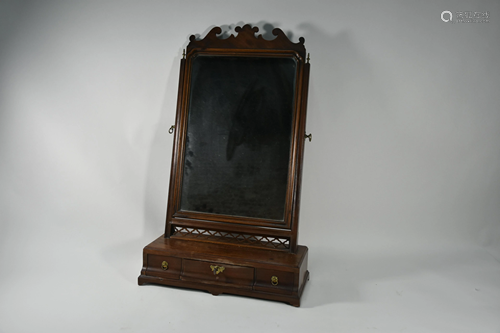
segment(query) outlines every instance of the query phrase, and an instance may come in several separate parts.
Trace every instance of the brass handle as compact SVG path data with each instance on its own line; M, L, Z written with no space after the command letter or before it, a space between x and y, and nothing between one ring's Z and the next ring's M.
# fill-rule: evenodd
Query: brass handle
M312 133L310 134L306 134L305 132L305 139L309 139L309 142L313 141L312 140Z
M278 277L276 276L272 276L271 279L271 284L274 286L278 285Z
M168 263L169 262L163 261L161 265L161 268L164 270L168 270Z
M223 272L225 269L226 268L222 266L210 265L210 267L211 269L214 274L214 275L218 275L218 274Z

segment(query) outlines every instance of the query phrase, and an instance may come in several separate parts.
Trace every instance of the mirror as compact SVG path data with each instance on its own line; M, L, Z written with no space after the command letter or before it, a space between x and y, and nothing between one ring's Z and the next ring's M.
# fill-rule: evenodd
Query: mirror
M199 212L283 221L290 175L290 159L297 73L297 63L295 57L287 56L269 56L265 57L214 55L198 55L192 59L189 86L187 130L185 144L180 207L182 211Z
M296 43L291 42L281 29L272 29L274 39L268 40L257 34L259 28L246 25L234 29L237 35L224 36L221 27L213 27L202 40L192 35L180 62L179 88L173 147L165 233L144 248L143 261L139 284L154 284L206 290L216 295L226 293L285 302L298 306L309 276L307 247L298 244L298 232L302 166L304 154L307 96L310 66L302 38Z

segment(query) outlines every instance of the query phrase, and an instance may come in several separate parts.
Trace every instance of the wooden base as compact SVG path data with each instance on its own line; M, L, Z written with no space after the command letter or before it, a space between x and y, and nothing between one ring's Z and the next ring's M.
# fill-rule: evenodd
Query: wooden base
M308 248L304 246L298 246L297 254L274 250L243 247L236 245L176 239L172 238L168 239L161 236L143 249L143 268L138 279L139 285L148 284L155 284L204 290L216 295L224 293L285 302L295 306L300 306L300 299L309 276L307 269Z

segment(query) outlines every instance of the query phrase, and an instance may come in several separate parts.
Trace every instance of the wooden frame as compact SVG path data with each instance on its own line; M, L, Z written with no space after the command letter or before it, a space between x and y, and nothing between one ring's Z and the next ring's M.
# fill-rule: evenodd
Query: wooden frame
M280 29L273 29L275 39L268 41L257 35L258 28L247 25L235 28L237 35L222 39L217 37L223 30L216 26L201 41L191 36L185 55L181 61L177 110L165 234L144 249L144 264L138 284L152 283L208 290L214 294L224 292L288 302L297 306L309 274L307 270L307 247L297 245L302 163L304 148L309 65L304 46L304 39L300 38L299 43L292 43ZM189 157L188 146L200 152L200 148L192 143L197 137L196 129L203 131L202 138L211 134L207 130L207 124L197 125L196 112L210 112L205 101L197 103L195 99L198 91L204 91L204 98L217 101L230 95L237 95L243 106L252 112L253 99L259 98L278 109L278 115L273 116L283 128L278 134L263 120L255 120L263 128L252 129L252 142L261 150L251 156L259 156L261 151L268 152L261 160L271 159L280 148L279 163L270 163L274 167L267 173L257 165L259 181L264 184L276 179L277 184L269 200L261 187L252 188L255 207L242 207L244 199L226 204L222 200L235 195L206 187L220 197L212 199L201 190L201 194L190 195L199 189L200 182L190 185ZM224 140L227 152L225 158L211 156L210 152L194 153L200 161L211 166L196 168L198 179L222 164L231 171L236 165L241 168L241 162L228 163L244 136L237 127L238 143L231 143L231 133L224 127L219 137L209 142ZM269 148L277 134L283 143L273 151ZM240 75L229 81L219 77L237 70ZM211 202L213 206L189 204L192 197L199 201ZM244 95L238 94L238 82L243 86L251 86ZM272 109L264 104L264 117L270 117ZM236 185L235 194L249 187ZM265 281L275 270L282 276L272 275L272 282ZM218 71L211 68L217 64L223 64ZM212 81L201 82L201 77L208 77ZM272 90L276 81L282 86ZM207 267L222 267L220 272L215 270ZM252 184L253 178L248 178L245 184ZM213 87L221 83L222 91ZM216 112L222 107L215 103ZM243 162L253 158L241 157ZM246 80L246 76L257 77ZM228 105L224 99L221 105Z

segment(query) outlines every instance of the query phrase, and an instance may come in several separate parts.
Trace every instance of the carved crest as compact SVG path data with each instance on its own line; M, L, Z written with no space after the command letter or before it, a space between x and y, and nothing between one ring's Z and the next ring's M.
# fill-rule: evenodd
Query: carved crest
M282 30L278 28L273 29L272 33L276 38L269 40L264 39L262 34L256 35L260 28L256 27L252 27L247 24L242 27L238 26L234 30L239 34L235 35L231 35L227 38L224 39L216 36L222 34L222 29L219 27L212 28L208 34L202 39L198 41L194 35L190 35L190 42L186 49L188 53L194 49L203 50L208 48L212 49L216 48L221 49L258 49L281 50L291 50L295 51L303 58L305 58L305 49L304 45L305 39L301 36L298 43L291 42Z

